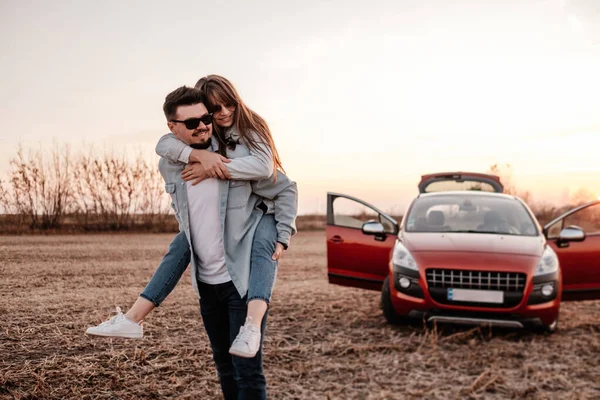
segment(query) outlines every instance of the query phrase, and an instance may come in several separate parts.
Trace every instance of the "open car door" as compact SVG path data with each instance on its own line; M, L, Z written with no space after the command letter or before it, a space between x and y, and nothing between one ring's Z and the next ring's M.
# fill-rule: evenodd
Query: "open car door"
M562 300L585 300L600 299L600 201L598 200L573 209L553 220L544 227L544 232L549 244L556 253L559 259L562 275L563 285ZM573 239L568 236L578 232L580 236Z
M477 173L463 172L445 172L432 174L423 175L418 186L420 193L427 193L444 191L465 190L470 190L503 193L504 188L498 176L494 175Z
M328 278L330 283L376 290L381 290L383 281L388 274L391 251L396 240L399 228L398 221L369 204L350 196L334 193L327 193L327 217L326 234L327 246ZM363 227L367 221L372 225L373 221L379 222L383 227L383 232L375 235L367 233Z

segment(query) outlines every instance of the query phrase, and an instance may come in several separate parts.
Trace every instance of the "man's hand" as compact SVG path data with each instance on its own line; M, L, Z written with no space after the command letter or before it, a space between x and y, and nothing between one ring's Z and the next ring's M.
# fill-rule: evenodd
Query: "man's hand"
M209 177L215 177L224 180L231 179L229 172L224 163L229 163L230 161L228 158L224 157L219 154L205 150L194 149L190 155L190 161L200 163L204 168Z
M204 167L199 163L194 162L194 163L188 163L182 172L182 179L185 181L192 181L192 185L196 185L202 181L206 179L210 178Z
M272 260L279 260L284 251L284 247L281 243L277 242L275 251L272 257Z

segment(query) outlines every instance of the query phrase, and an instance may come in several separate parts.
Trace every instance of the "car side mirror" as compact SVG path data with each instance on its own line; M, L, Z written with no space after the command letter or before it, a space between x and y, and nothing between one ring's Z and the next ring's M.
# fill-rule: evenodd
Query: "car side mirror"
M575 225L571 225L563 229L560 233L558 239L563 242L579 242L584 240L586 236L582 228Z
M383 225L379 222L375 220L369 220L362 225L362 230L363 234L370 235L374 235L376 240L380 241L384 241L386 237L385 229Z
M562 247L568 247L570 242L580 242L585 240L586 235L582 228L572 225L565 228L561 231L557 240L557 246Z

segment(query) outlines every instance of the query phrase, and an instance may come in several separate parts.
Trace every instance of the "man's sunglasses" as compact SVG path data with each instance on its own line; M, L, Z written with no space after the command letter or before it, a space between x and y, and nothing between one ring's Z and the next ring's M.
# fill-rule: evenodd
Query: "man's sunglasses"
M192 118L184 120L171 120L171 122L175 122L184 123L186 128L190 130L195 129L199 126L200 122L207 126L211 124L213 121L213 115L211 114L207 114L200 118Z

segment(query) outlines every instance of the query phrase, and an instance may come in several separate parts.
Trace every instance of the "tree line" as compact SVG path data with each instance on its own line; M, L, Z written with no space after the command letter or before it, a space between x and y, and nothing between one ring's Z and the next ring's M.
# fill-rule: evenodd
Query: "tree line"
M55 145L49 149L26 149L21 146L9 161L9 169L4 178L0 178L0 233L17 233L45 231L138 231L173 232L178 230L177 222L172 215L169 196L164 192L164 184L157 167L156 160L144 156L141 151L132 157L126 154L118 154L113 151L100 151L90 148L72 152L69 147ZM580 204L594 197L588 190L582 189L571 198L570 204L562 207L540 204L533 204L531 192L519 190L514 183L512 167L508 164L493 164L487 172L500 176L506 193L517 195L529 204L542 224L575 204ZM326 219L321 215L308 215L297 218L297 229L324 229Z
M68 227L79 230L112 231L137 229L155 231L176 230L176 222L169 216L171 212L170 201L164 190L164 185L155 161L150 161L140 153L133 157L109 151L101 152L91 149L73 152L68 148L55 146L49 150L18 149L16 154L9 162L8 176L0 180L0 206L2 214L0 230L6 232L59 230Z

